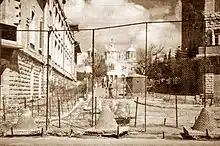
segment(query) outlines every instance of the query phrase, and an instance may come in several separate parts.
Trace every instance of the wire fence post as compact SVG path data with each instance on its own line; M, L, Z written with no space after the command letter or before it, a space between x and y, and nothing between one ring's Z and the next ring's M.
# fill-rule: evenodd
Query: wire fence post
M37 106L37 111L39 117L39 112L40 108L39 101L40 99L38 97Z
M33 116L33 109L34 111L33 107L34 109L33 101L34 103L33 99L33 95L30 97L32 98L31 101L31 108L32 118Z
M26 98L24 96L24 107L26 110Z
M95 97L95 124L96 126L97 116L97 97Z
M63 101L64 103L63 98L63 91L61 97L60 95L61 99L60 97L61 101L60 99L61 102L60 103L62 115L63 115L63 111L64 113L63 108Z
M3 101L3 121L6 121L6 115L5 102L5 96L2 97Z
M134 126L136 127L137 122L137 118L138 108L138 103L139 97L137 97L136 104L135 117L135 122Z
M204 99L203 98L204 104L204 108L206 108L206 50L207 40L207 36L205 30L206 29L205 26L205 21L203 26L204 28L204 34L205 38L204 39L204 44L203 42L204 46L204 53L203 51L204 55L204 62L203 66L204 74L204 80L203 87L204 85L203 89Z
M48 33L47 36L47 77L46 88L47 86L46 91L46 131L48 128L48 106L49 92L49 64L50 66L49 61L50 61L49 54L50 53L49 48L50 47L49 42L50 42L49 39L50 41L51 28L48 28L50 29L46 32Z
M146 21L145 28L146 26L145 30L146 28L145 32L146 30L145 35L146 35L145 38L145 103L144 108L145 106L144 110L145 108L144 122L144 130L146 133L146 126L147 122L145 121L147 121L146 114L147 110L146 112L146 107L147 93L147 59L148 51L147 53L148 50L147 48L148 46L147 42L148 38L147 34L148 35L147 33L148 29L148 24Z
M94 116L94 77L95 73L94 70L95 72L94 63L95 63L94 60L94 52L95 54L94 49L94 45L95 41L94 43L95 37L95 29L93 29L92 32L92 126L93 128Z
M178 128L178 106L177 103L178 105L177 101L178 103L177 95L175 95L175 102L176 116L176 128Z
M59 124L59 128L61 128L60 113L60 99L58 99L58 112Z
M2 108L2 84L1 83L2 83L1 79L2 81L1 75L0 73L0 109ZM0 59L1 61L1 56L2 52L1 54L2 44L2 32L0 29ZM0 60L0 67L2 65Z
M52 96L49 96L49 115L51 119L51 117L52 111L51 113L52 109L51 111L52 105L52 99L54 95L53 94L53 90L52 92Z

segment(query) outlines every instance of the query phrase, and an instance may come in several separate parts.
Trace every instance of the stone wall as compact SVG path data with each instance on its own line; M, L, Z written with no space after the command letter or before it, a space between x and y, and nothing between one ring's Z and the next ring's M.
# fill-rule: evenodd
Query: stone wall
M46 96L47 72L47 67L43 63L38 60L35 59L22 51L20 51L18 55L18 62L19 72L16 72L9 69L8 68L3 72L2 77L2 96L4 96L6 100L5 99L7 105L14 104L19 104L20 102L24 102L24 98L26 98L28 102L29 101L33 98L34 99L41 98L45 98ZM49 72L49 92L53 92L52 88L53 84L57 85L56 89L60 89L58 88L65 86L66 89L72 85L75 82L67 78L62 74L50 67Z
M42 63L36 60L35 60L30 56L21 51L18 54L18 64L19 72L16 72L9 69L6 69L2 75L3 79L2 85L3 85L2 91L3 91L2 95L6 97L7 104L8 103L15 102L17 103L24 100L25 97L28 101L29 100L33 98L44 97L45 95L45 87L44 82L45 82L43 77L46 71L44 68L45 68ZM40 91L41 93L38 92Z

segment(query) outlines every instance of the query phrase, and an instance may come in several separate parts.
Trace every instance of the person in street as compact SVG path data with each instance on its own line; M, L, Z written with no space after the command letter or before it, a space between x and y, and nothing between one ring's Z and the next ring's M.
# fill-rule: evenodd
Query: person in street
M104 88L104 77L102 80L102 88Z
M110 83L109 86L109 98L113 98L112 92L113 86L112 88L112 83Z

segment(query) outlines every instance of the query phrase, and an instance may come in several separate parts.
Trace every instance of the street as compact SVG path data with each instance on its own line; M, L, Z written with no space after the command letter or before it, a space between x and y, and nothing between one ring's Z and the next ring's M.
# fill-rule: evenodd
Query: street
M174 140L154 139L111 139L107 138L91 139L81 139L62 137L48 137L38 138L24 137L20 137L18 138L1 138L0 141L0 145L48 145L58 146L63 145L90 145L94 146L95 145L113 145L117 146L126 145L142 145L161 146L177 146L175 145L182 146L186 146L184 145L191 146L196 146L200 145L205 146L218 146L220 145L220 141L199 141L179 140Z

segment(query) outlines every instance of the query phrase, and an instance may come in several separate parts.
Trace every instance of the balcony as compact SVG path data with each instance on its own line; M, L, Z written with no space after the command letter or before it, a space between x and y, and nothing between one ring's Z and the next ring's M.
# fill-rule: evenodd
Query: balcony
M220 46L207 46L206 49L206 56L220 56ZM199 47L199 52L198 50L199 54L198 53L197 57L203 57L204 55L204 47Z

